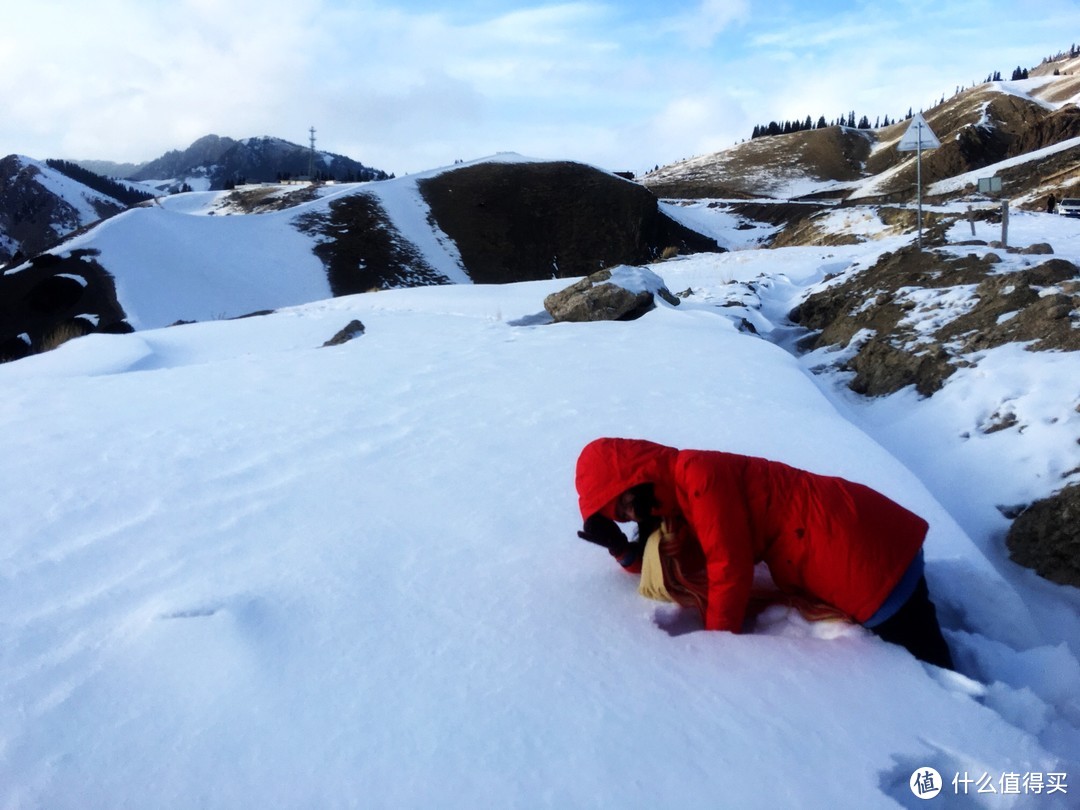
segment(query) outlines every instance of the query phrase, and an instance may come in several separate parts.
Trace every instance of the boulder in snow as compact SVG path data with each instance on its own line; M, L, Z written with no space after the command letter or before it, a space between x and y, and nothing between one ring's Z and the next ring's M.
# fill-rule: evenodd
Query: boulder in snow
M341 345L350 341L354 338L364 334L365 328L361 321L354 319L323 344L324 347Z
M1017 517L1010 529L1006 542L1013 560L1034 570L1042 576L1055 582L1080 587L1080 484L1074 484L1047 498L1037 502Z
M669 291L661 278L647 268L620 266L609 270L602 270L592 274L568 287L545 298L544 306L555 322L581 322L607 320L634 320L656 307L655 296L659 296L668 303L676 307L680 301Z

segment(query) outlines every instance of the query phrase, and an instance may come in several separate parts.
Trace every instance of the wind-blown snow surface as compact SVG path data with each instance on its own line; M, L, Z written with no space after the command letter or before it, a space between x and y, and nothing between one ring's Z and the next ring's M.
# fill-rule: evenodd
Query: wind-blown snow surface
M679 308L663 306L634 323L542 324L542 298L568 281L390 291L309 303L264 317L79 339L47 354L0 366L0 525L0 808L467 807L891 807L920 805L907 785L917 767L1001 783L1007 774L1077 775L1080 633L1075 592L1045 583L1007 561L993 519L995 488L1031 472L1025 462L1076 429L1079 414L1064 415L1057 434L1031 443L997 433L999 467L967 482L961 438L933 417L967 405L899 396L866 405L806 373L810 362L735 327L742 316L783 343L783 314L806 287L901 244L887 238L860 246L731 252L656 265L671 289L695 291ZM573 472L580 447L599 435L639 436L674 445L760 454L872 485L929 519L928 575L963 676L934 670L853 625L811 624L774 607L746 635L697 632L671 638L655 624L672 609L645 601L605 552L579 540ZM973 783L968 796L938 797L943 807L1066 807L1078 791L979 796ZM1076 386L1075 366L1039 377L1040 356L1029 356L1025 385ZM1073 223L1032 216L1039 229L1061 228L1059 254L1080 259ZM367 332L341 347L321 345L355 317ZM937 463L958 472L943 483L931 474Z

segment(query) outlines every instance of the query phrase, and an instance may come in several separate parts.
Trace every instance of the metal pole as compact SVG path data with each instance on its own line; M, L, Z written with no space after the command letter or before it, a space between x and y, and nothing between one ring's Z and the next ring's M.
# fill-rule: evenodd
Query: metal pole
M921 157L922 125L920 121L917 127L917 211L918 237L918 250L922 251L922 234L921 179Z

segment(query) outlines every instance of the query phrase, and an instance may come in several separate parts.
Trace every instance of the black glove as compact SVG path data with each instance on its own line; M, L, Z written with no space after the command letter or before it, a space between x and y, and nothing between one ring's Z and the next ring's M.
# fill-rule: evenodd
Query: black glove
M613 556L621 558L627 553L629 542L627 538L614 521L601 515L597 514L586 519L583 530L578 532L578 536L583 539L606 548Z

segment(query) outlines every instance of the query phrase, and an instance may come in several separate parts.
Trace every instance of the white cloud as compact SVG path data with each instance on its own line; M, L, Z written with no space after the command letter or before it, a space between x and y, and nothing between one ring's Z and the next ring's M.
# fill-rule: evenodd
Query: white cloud
M717 38L734 24L748 19L750 14L749 0L700 0L700 5L691 12L681 14L669 19L665 27L683 37L690 46L698 48L706 48L712 46Z
M552 3L466 2L450 7L432 2L391 3L387 0L98 0L41 0L8 10L0 40L0 155L15 151L37 157L151 159L209 133L239 137L268 134L304 143L309 125L319 129L319 145L400 174L500 150L578 159L614 167L649 166L728 146L768 119L857 113L895 115L995 69L1007 71L1072 43L1053 41L1076 6L1063 0L1037 0L1035 11L1010 11L1000 0L986 0L982 14L956 4L837 2L828 11L796 5L754 8L748 0L686 0L666 6L598 0Z

